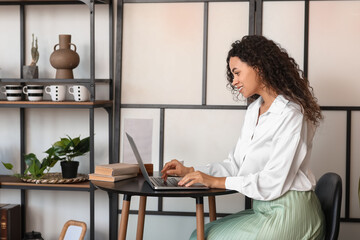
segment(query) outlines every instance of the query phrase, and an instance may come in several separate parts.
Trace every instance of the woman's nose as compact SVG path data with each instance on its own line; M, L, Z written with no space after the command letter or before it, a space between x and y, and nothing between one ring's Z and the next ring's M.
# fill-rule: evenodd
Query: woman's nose
M232 84L234 87L238 82L238 81L234 76Z

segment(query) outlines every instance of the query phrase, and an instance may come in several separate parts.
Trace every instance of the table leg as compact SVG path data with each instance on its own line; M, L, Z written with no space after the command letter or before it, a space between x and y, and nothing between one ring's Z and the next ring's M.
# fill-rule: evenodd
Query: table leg
M116 193L108 192L109 200L109 227L110 239L116 239L116 236L118 236L118 211L119 207L118 203L119 195Z
M119 231L118 240L125 240L126 238L126 234L127 230L128 220L130 205L131 196L129 195L124 195L122 208L120 225L119 227Z
M196 213L197 231L197 240L203 240L204 238L204 214L203 201L203 197L197 197L196 200Z
M208 197L209 205L209 214L210 222L215 221L216 219L216 207L215 196L210 196Z
M138 217L137 230L136 239L138 240L142 240L143 238L144 223L145 219L145 215L146 203L147 197L145 196L140 196L140 201L139 206Z

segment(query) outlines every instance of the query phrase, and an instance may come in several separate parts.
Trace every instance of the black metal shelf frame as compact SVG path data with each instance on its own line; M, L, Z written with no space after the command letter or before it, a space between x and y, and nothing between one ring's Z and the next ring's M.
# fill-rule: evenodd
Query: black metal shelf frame
M303 69L305 76L308 76L309 25L309 1L324 1L322 0L226 0L149 0L119 0L117 6L117 27L116 40L117 44L116 53L116 65L115 70L116 80L114 84L115 92L114 105L115 103L114 130L115 130L114 145L119 146L121 133L120 128L121 108L149 108L160 109L160 126L159 153L160 157L159 164L159 168L163 167L164 160L163 156L164 152L164 126L166 109L216 109L245 110L246 106L207 105L206 100L207 72L208 12L208 6L209 2L249 2L249 34L253 34L262 35L262 10L264 1L271 1L284 2L299 1L304 2L305 13L304 20L304 69ZM141 3L175 3L180 2L184 3L191 2L204 2L204 31L203 48L202 105L153 104L121 104L122 44L123 14L124 4ZM346 163L345 196L345 217L340 219L343 222L360 222L360 218L350 218L350 173L351 133L351 114L355 111L360 111L360 106L321 106L322 111L341 111L346 112ZM159 197L158 206L158 211L146 211L147 214L156 215L189 216L195 216L195 213L188 213L163 211L162 199ZM110 201L110 211L117 209L120 215L121 211L118 205L118 197L113 197ZM114 148L114 157L118 162L120 156L119 149ZM251 199L245 198L245 208L251 208ZM227 215L226 213L217 213L219 217ZM117 224L117 220L111 220L109 221ZM134 215L138 211L129 211ZM333 1L341 1L339 0L330 0Z
M14 82L23 84L29 82L44 83L79 83L87 87L90 91L90 101L94 103L93 105L76 105L64 103L59 105L47 104L42 105L38 104L1 104L0 108L20 108L20 131L21 173L25 170L24 158L26 142L26 131L25 127L26 111L27 108L74 108L89 109L89 115L90 149L90 172L94 172L94 166L95 162L94 157L94 112L95 108L104 108L108 114L109 134L109 161L111 164L114 160L113 155L113 132L114 115L113 111L114 85L113 78L114 80L114 38L113 28L114 24L113 5L113 0L74 0L68 1L64 0L54 1L49 0L37 1L4 1L0 0L0 5L15 5L19 6L20 16L20 70L25 63L25 38L26 34L25 23L25 6L29 5L86 4L89 9L90 17L90 79L24 79L21 71L21 79L9 78L4 78L0 79L0 84L10 83ZM95 79L95 4L108 4L109 10L109 79ZM68 191L74 191L89 192L90 196L90 222L89 227L90 235L90 239L95 240L95 213L94 215L95 200L94 191L97 189L90 183L90 187L76 187L72 188L66 187L47 187L25 186L12 186L4 185L0 187L4 189L20 189L21 193L21 206L22 216L26 216L25 208L26 200L26 190L45 190ZM97 104L95 100L95 88L96 83L101 84L109 84L109 96L110 102ZM22 217L22 235L24 235L26 228L26 217Z

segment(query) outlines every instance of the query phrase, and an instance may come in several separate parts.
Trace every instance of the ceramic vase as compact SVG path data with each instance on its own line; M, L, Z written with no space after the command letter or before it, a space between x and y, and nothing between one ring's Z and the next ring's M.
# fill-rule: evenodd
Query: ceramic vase
M71 35L65 34L60 34L59 37L59 43L54 46L54 51L51 55L50 58L50 62L52 66L56 69L56 78L59 79L73 79L73 72L72 70L77 67L80 61L79 55L76 51L76 45L72 43L71 42ZM71 46L73 46L74 50L71 49ZM57 49L55 48L60 47Z

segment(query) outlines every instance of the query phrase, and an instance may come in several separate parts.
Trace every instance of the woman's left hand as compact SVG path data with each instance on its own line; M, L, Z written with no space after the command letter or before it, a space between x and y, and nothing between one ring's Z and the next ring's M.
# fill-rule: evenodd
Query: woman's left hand
M224 177L214 177L199 171L195 171L187 174L180 180L178 184L184 186L188 187L196 183L200 183L211 188L220 188L225 189L225 182L226 178Z

